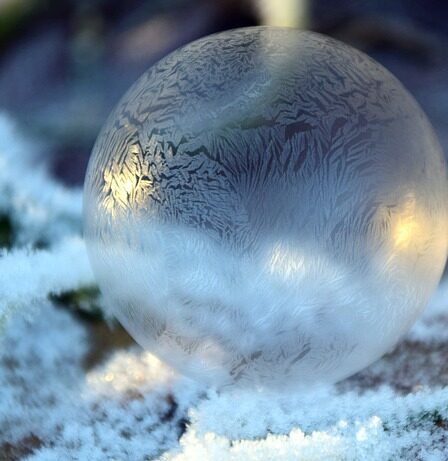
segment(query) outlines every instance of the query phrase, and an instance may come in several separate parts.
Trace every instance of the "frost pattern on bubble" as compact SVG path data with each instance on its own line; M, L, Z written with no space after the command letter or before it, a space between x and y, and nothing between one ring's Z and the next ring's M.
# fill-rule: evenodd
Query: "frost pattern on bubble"
M208 383L278 388L333 382L358 371L392 348L421 312L440 277L447 255L447 173L440 147L428 121L414 100L392 75L369 57L339 42L317 34L288 29L259 27L230 31L206 37L177 50L148 70L127 92L105 124L92 153L85 182L85 233L92 265L110 309L140 343L183 372Z

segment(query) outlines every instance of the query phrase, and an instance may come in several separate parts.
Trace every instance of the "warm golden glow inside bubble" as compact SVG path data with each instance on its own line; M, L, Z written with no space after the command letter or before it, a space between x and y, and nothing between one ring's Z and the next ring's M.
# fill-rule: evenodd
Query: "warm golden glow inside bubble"
M128 205L129 201L129 196L131 193L134 185L130 172L114 172L115 168L104 171L104 183L103 190L106 194L103 203L103 207L110 215L114 216L119 208L125 209Z
M123 211L133 208L144 203L148 196L154 189L147 167L142 157L140 149L135 145L131 145L128 150L128 157L124 164L121 164L116 161L113 162L112 166L104 171L103 196L102 207L110 216L115 217L120 210Z
M421 228L419 224L415 218L409 217L403 218L405 219L400 219L395 226L394 233L394 243L396 248L406 248L413 242L419 238L419 234L421 234Z
M419 210L416 203L415 197L413 194L409 194L406 198L405 202L399 211L393 219L392 230L392 239L395 250L406 250L412 245L417 246L421 246L427 238L427 231L423 214Z

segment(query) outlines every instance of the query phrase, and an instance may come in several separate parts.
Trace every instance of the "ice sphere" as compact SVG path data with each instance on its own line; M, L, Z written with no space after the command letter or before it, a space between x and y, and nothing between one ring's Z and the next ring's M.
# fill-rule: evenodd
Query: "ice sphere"
M439 143L426 117L411 96L391 74L368 56L342 43L314 33L278 28L257 27L224 32L198 40L168 55L147 71L126 93L103 127L92 153L85 182L85 236L92 265L109 309L141 345L184 373L203 382L220 386L234 385L268 389L305 388L317 383L331 383L357 372L391 349L419 315L440 278L447 256L447 172Z

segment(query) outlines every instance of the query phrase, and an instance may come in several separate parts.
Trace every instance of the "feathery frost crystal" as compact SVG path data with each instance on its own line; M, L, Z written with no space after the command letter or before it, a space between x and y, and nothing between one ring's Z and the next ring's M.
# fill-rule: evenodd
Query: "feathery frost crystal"
M431 126L415 101L388 71L359 51L321 35L289 29L259 27L230 31L200 39L172 53L147 71L128 91L106 123L96 143L87 172L84 197L85 231L91 263L110 310L141 344L178 369L206 383L270 388L305 387L318 382L334 382L359 370L392 348L420 314L439 279L447 256L447 173L440 147Z

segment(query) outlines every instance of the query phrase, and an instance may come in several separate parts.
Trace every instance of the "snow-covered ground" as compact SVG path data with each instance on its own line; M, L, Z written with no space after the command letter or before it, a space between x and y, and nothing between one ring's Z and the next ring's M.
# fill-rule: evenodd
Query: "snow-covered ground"
M68 190L57 184L34 162L32 146L23 141L9 120L3 115L0 119L0 216L8 216L15 231L14 249L0 253L0 460L26 459L35 461L70 460L146 460L150 459L183 461L232 460L448 460L448 280L442 284L423 316L396 349L371 367L331 388L313 389L306 395L270 395L239 391L223 392L205 388L177 374L152 355L126 340L112 340L124 334L103 327L93 329L81 316L57 305L49 296L92 285L94 281L80 234L81 212L81 190ZM113 339L98 341L99 330Z

